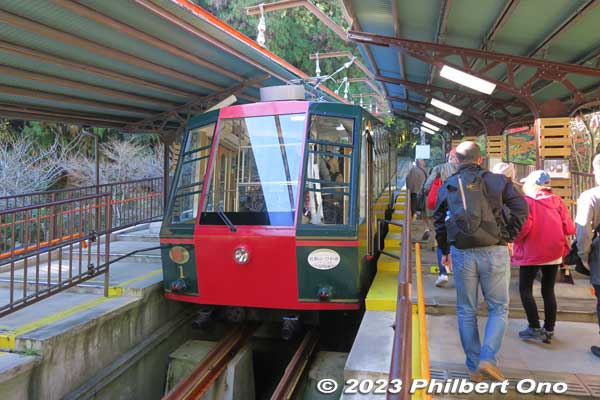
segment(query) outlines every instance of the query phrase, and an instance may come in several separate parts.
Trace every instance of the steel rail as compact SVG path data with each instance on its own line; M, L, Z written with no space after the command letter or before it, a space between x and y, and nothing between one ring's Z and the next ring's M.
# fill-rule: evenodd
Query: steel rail
M270 399L273 400L284 400L291 399L295 395L298 384L308 365L311 358L317 347L319 339L319 335L315 329L311 329L305 336L297 350L287 366L282 377L272 395Z
M211 384L219 377L226 368L228 363L234 356L237 351L241 348L257 328L253 325L242 325L236 327L223 339L216 346L192 372L188 377L183 380L164 396L162 400L178 400L199 399L209 389Z

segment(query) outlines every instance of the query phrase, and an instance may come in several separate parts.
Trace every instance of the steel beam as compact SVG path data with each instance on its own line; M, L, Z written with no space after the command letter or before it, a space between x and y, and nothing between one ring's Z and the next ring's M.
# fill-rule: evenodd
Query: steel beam
M67 109L53 108L30 107L19 104L0 103L0 115L10 118L30 120L36 120L56 122L65 122L83 125L89 125L99 127L122 127L131 121L117 118L113 116L94 114L79 114Z
M9 94L13 96L25 97L28 98L53 102L58 102L78 106L86 106L98 109L107 110L119 111L131 114L135 116L150 116L154 114L152 110L112 103L86 99L78 97L64 95L36 90L25 89L6 85L0 85L0 93Z
M0 13L0 22L35 34L73 46L79 47L88 51L131 65L190 84L208 89L217 91L224 88L215 84L187 74L159 65L155 63L122 51L108 47L80 37L42 24L24 17L9 13L2 10Z
M127 125L124 130L128 132L158 132L175 131L187 123L190 117L207 109L207 104L216 100L222 98L238 93L248 87L269 78L269 76L261 76L240 83L232 87L217 93L202 97L197 97L184 105L177 107L173 109ZM169 124L170 120L173 123Z
M249 57L207 34L193 25L171 13L150 1L146 0L133 0L138 6L155 15L188 33L197 39L210 44L216 48L236 57L264 72L265 72L285 82L289 82L287 78L270 70Z
M309 0L282 0L271 3L261 4L264 12L269 12L299 7L304 7L322 22L344 41L347 42L348 40L345 30L334 21L319 8ZM260 5L246 7L246 15L256 15L260 14Z
M176 43L167 43L154 36L133 28L87 6L82 4L77 0L51 0L52 2L61 7L107 27L111 29L125 34L151 46L158 48L172 55L179 57L217 73L237 81L241 81L245 79L239 75L229 71L222 66L216 65L205 60L185 50L178 48Z
M389 47L396 47L404 49L416 57L422 59L427 59L433 63L437 62L447 64L442 58L451 55L459 55L463 57L474 57L511 65L521 65L538 68L551 74L565 73L570 73L596 77L600 77L600 69L546 60L541 60L522 56L518 56L502 53L467 48L406 39L355 31L350 31L348 34L353 41L370 44ZM436 53L435 57L428 53Z
M0 52L4 52L14 56L25 57L32 60L35 63L46 63L53 64L65 69L76 71L82 73L94 74L104 79L113 80L123 83L150 89L158 92L182 98L189 98L192 93L148 81L127 75L118 73L91 65L72 61L43 52L5 42L0 40Z
M108 96L112 98L142 103L160 109L169 109L178 105L172 102L157 100L143 96L95 85L84 83L62 78L19 69L8 66L4 66L0 65L0 74L15 79L20 79L37 82L41 84L48 84L66 88L74 89L90 93Z
M487 50L491 49L493 41L498 33L506 23L514 11L520 3L521 0L509 0L505 6L492 25L490 29L486 35L483 43L480 50Z
M436 43L445 44L445 36L447 28L447 22L452 5L452 0L442 0L440 8L440 14L436 31L434 38L434 42ZM433 81L437 67L432 64L431 69L430 76L428 80L428 84L431 84ZM397 32L395 36L399 36Z

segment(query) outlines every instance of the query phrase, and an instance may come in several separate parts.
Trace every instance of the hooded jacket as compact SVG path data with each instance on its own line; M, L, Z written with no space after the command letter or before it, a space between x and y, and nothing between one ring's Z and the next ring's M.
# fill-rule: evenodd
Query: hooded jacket
M563 256L568 245L566 237L575 233L575 226L564 203L560 197L547 190L541 190L534 194L525 196L529 209L529 215L520 232L514 240L512 263L519 266L534 265L539 265L553 261Z

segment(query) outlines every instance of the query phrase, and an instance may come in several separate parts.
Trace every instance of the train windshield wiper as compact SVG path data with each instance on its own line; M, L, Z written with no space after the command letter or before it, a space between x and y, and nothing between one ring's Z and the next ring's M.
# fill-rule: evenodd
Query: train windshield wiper
M231 232L236 232L237 230L236 226L235 226L222 210L217 210L217 214L222 221L228 226Z

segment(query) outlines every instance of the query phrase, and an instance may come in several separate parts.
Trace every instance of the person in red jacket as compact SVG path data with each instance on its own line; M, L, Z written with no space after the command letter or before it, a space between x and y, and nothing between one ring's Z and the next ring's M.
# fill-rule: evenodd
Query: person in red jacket
M564 203L560 197L551 192L549 174L543 170L537 170L532 172L525 178L521 180L525 197L529 207L529 215L521 231L514 241L512 260L512 264L520 266L520 275L519 288L521 300L527 316L529 326L518 334L521 339L534 339L549 342L553 335L556 319L557 305L554 289L557 272L563 260L564 249L567 244L566 236L575 234L575 226ZM545 319L543 328L541 327L536 303L533 294L533 285L538 269L542 272L541 292L543 298Z

